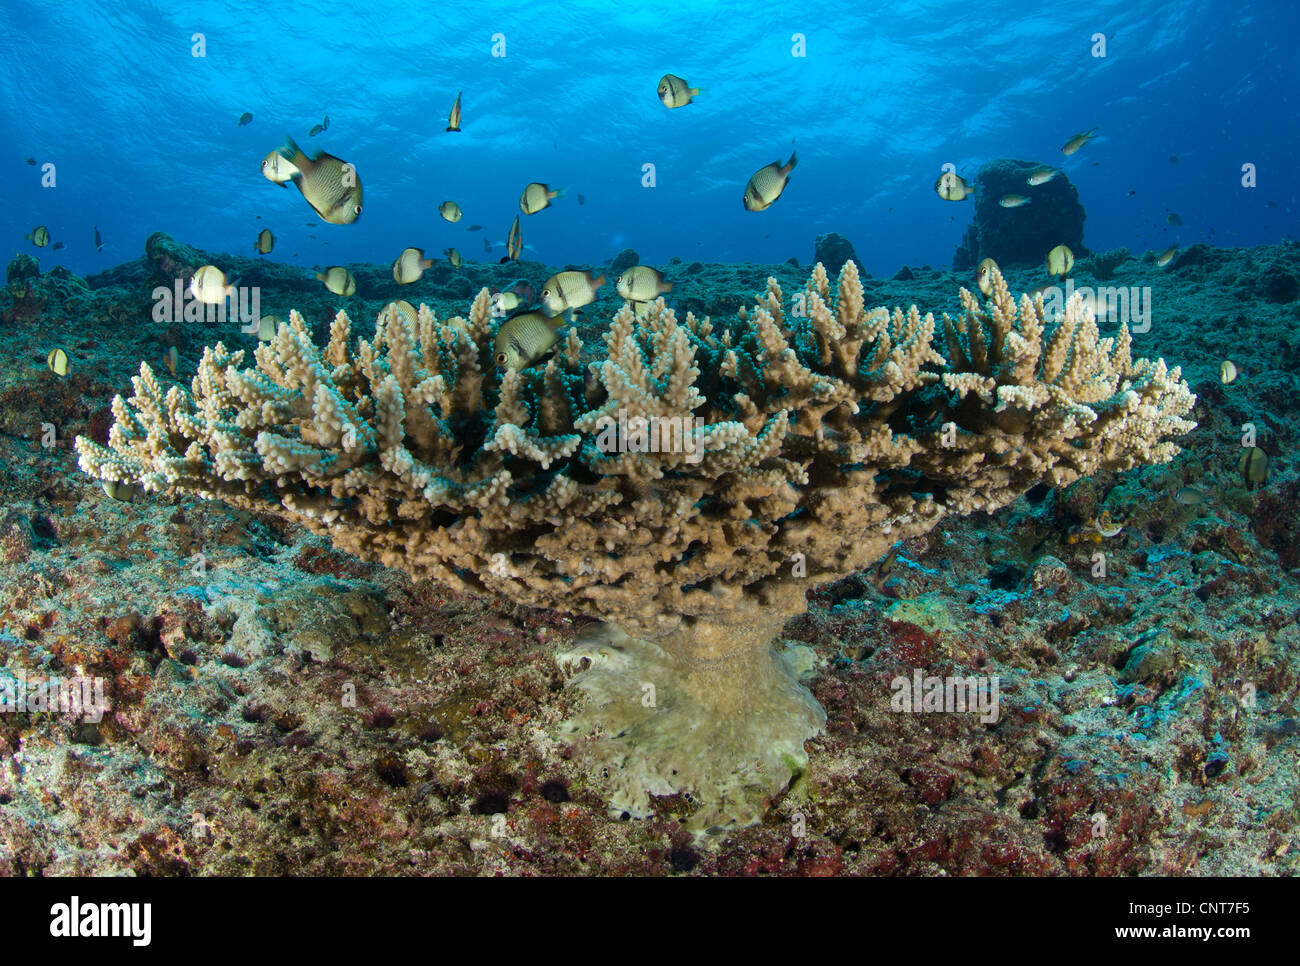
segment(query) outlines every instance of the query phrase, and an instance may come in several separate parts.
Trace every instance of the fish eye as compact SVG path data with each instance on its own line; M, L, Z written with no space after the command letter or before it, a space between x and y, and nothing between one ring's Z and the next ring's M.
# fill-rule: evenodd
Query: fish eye
M508 361L505 353L499 353L496 358L498 365L504 367Z
M543 298L547 297L549 294L549 289L544 289L542 293Z
M355 205L353 210L355 214L359 215L362 211L362 205Z

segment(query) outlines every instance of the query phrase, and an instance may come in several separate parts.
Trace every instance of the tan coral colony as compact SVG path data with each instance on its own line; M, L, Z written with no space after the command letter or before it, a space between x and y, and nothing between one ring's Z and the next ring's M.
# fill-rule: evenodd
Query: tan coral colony
M930 530L946 514L998 510L1041 481L1060 487L1100 469L1119 470L1171 460L1195 400L1177 368L1131 356L1128 328L1104 339L1080 296L1051 319L1040 297L1014 299L999 273L987 304L963 288L958 318L866 307L856 265L848 262L833 290L821 264L789 302L773 278L754 306L723 325L653 303L640 317L625 303L593 355L573 331L546 365L498 373L491 356L495 326L486 288L464 318L439 319L424 305L414 318L391 303L379 316L372 338L353 341L350 319L340 311L322 349L296 311L245 367L245 350L207 347L187 393L142 365L129 401L117 396L108 447L78 438L81 468L105 482L138 483L147 491L196 496L302 523L348 552L454 588L604 621L558 657L591 700L568 726L604 768L611 811L646 815L652 796L686 791L697 804L694 828L752 822L808 761L803 743L821 729L825 715L796 675L794 655L779 642L783 623L804 609L806 591L870 565L898 541ZM612 425L632 428L625 446L604 446Z

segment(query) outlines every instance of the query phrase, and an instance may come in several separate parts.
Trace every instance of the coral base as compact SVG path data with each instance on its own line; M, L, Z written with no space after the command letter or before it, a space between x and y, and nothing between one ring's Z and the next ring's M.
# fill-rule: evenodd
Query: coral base
M785 616L777 620L726 623L698 620L686 622L674 632L651 640L631 637L611 623L598 626L557 657L574 685L592 697L588 708L561 728L568 735L596 735L585 747L611 785L608 795L612 814L650 815L650 797L681 793L699 806L687 823L695 831L757 822L774 796L808 765L804 742L821 731L826 714L798 679L793 656L777 641Z

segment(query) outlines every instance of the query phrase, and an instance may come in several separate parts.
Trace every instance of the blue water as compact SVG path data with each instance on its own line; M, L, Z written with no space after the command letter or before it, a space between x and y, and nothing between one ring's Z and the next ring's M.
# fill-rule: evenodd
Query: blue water
M932 190L941 165L950 161L969 177L990 158L1017 157L1061 166L1078 187L1088 215L1084 243L1097 250L1126 245L1138 251L1178 244L1254 245L1292 236L1296 227L1300 5L1280 1L1251 3L1107 0L1079 4L924 2L803 4L407 3L6 2L0 8L4 109L0 116L5 191L0 238L83 275L135 258L155 229L205 249L249 254L262 226L277 233L276 259L303 265L391 261L403 247L459 248L468 260L495 260L510 224L523 186L534 179L568 190L552 208L523 219L525 258L599 265L627 246L653 264L669 258L808 262L818 233L838 230L849 237L868 271L891 272L903 263L947 266L973 212L972 202L943 203ZM260 162L285 134L354 163L365 187L365 214L352 226L322 223L295 189L281 190L260 176ZM742 209L742 190L755 169L789 155L794 141L800 162L782 199L761 214ZM667 71L706 89L693 105L669 111L656 98L656 83ZM36 251L22 236L43 223L66 249ZM1069 159L1059 153L1067 137L1096 126L1100 136ZM444 132L456 91L463 91L463 132ZM442 221L435 207L455 199L466 214L457 226ZM1256 165L1258 187L1240 186L1244 163ZM1090 55L1097 32L1106 35L1106 57ZM194 33L204 34L206 57L191 56ZM642 187L644 164L655 165L656 187ZM41 187L45 163L54 163L55 187ZM331 126L314 139L307 132L327 113ZM493 57L493 34L505 35L505 57ZM794 34L805 36L806 57L792 56ZM95 224L106 242L100 253L90 244Z

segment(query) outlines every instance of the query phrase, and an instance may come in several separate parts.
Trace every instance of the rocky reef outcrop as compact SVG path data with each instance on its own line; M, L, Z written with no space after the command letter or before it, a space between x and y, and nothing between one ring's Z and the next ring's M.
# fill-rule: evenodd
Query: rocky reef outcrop
M824 265L828 273L838 273L847 261L858 261L856 253L852 245L846 237L835 232L819 235L815 241L813 261Z
M1083 243L1085 211L1078 197L1078 191L1063 172L1057 171L1052 180L1032 187L1027 181L1033 172L1048 166L1038 162L1010 159L999 159L983 165L977 173L974 218L954 255L953 269L966 272L985 258L992 258L1004 267L1042 262L1052 248L1061 244L1069 246L1077 258L1089 254ZM999 202L1010 194L1030 198L1028 203L1015 207L1003 207Z

